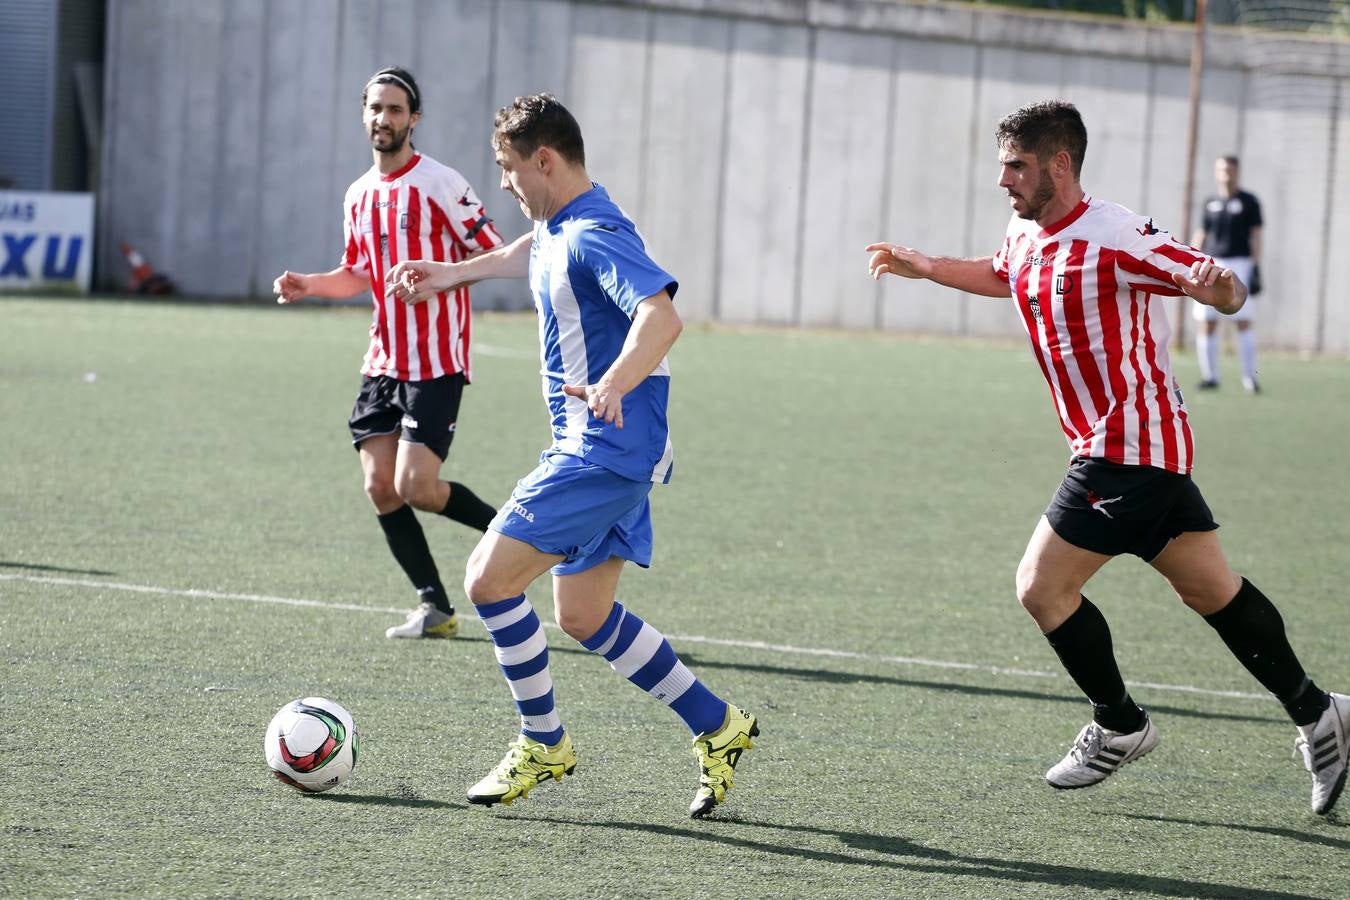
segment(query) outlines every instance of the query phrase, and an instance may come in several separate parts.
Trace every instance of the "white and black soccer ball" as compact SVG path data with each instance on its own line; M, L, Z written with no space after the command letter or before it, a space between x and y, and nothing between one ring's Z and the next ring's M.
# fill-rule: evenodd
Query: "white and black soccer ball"
M351 774L357 762L360 735L351 714L339 704L325 698L307 697L286 704L274 716L268 726L264 743L266 761L276 778L304 792L323 792L342 784Z

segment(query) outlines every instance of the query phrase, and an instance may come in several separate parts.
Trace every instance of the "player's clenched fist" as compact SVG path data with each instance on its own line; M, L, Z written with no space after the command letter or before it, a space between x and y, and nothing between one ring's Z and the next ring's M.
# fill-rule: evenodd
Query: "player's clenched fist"
M397 299L410 303L416 303L424 301L438 293L454 286L453 271L449 265L423 260L411 260L398 263L387 272L385 279L387 285Z
M273 290L277 297L277 303L284 304L293 302L301 299L309 294L309 280L307 275L286 271L276 278L273 285Z

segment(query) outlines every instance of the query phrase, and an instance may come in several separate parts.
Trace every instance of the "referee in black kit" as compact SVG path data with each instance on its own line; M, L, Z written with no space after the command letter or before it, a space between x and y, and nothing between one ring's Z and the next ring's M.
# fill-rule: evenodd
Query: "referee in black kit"
M1218 193L1205 200L1201 226L1192 234L1191 244L1216 259L1220 266L1230 269L1249 289L1249 301L1232 317L1238 329L1237 342L1242 371L1242 384L1249 393L1258 393L1256 340L1252 324L1254 303L1250 299L1261 293L1262 287L1259 266L1262 247L1262 211L1256 196L1239 188L1239 159L1231 154L1215 160L1215 176ZM1214 307L1192 302L1192 315L1197 324L1196 349L1202 376L1201 389L1217 389L1220 383L1218 366L1219 342L1217 333L1220 315Z

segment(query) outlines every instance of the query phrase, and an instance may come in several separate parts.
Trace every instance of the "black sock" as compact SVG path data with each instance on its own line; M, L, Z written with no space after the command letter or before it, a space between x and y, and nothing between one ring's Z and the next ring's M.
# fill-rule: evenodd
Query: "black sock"
M1109 627L1103 615L1086 597L1082 597L1080 607L1056 629L1045 635L1070 676L1091 701L1094 708L1094 721L1106 729L1127 733L1137 731L1145 720L1145 713L1132 699L1125 687L1114 657Z
M476 496L468 487L456 482L449 482L451 490L445 507L440 511L440 515L469 526L484 533L495 515L496 510Z
M438 610L448 613L453 611L422 529L412 508L405 504L395 511L377 516L391 551L417 591L422 601L433 603Z
M1282 618L1275 605L1244 577L1239 591L1224 608L1203 618L1214 628L1231 651L1242 664L1264 687L1278 698L1296 725L1307 725L1317 721L1330 699L1308 677L1288 642Z

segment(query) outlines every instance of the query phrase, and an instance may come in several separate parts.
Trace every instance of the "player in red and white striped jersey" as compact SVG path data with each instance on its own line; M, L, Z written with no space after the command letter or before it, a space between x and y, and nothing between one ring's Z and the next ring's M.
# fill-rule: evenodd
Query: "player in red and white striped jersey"
M1190 475L1195 444L1167 352L1171 332L1163 298L1185 295L1229 315L1242 307L1248 291L1232 272L1126 208L1086 196L1079 180L1088 138L1078 111L1071 104L1050 100L1017 109L997 127L1001 186L1014 212L999 253L979 259L934 258L900 244L870 244L870 274L924 278L971 293L1013 299L1048 387L1072 453L1069 470L1032 536L1017 572L1017 594L1095 710L1064 759L1045 774L1057 789L1092 786L1157 746L1158 730L1129 695L1114 659L1109 628L1101 612L1080 593L1086 583L1112 557L1128 553L1145 559L1168 580L1182 601L1204 617L1248 670L1281 701L1300 732L1297 741L1313 779L1312 809L1327 813L1344 787L1350 743L1350 696L1325 693L1310 680L1288 642L1279 612L1256 587L1230 569L1217 537L1217 524Z
M345 249L339 267L322 274L283 273L273 284L280 304L308 297L347 298L370 289L374 311L368 348L361 368L362 384L348 425L363 467L365 486L393 554L418 591L420 602L404 624L386 630L389 637L450 637L457 632L457 618L413 508L436 513L484 532L496 511L462 484L440 480L440 470L453 439L462 391L469 379L471 318L468 287L459 287L412 306L399 300L385 286L385 272L405 259L459 261L503 243L468 182L456 171L416 151L411 139L423 103L414 77L404 69L391 66L370 77L362 92L363 121L371 142L374 165L348 188L343 205Z

